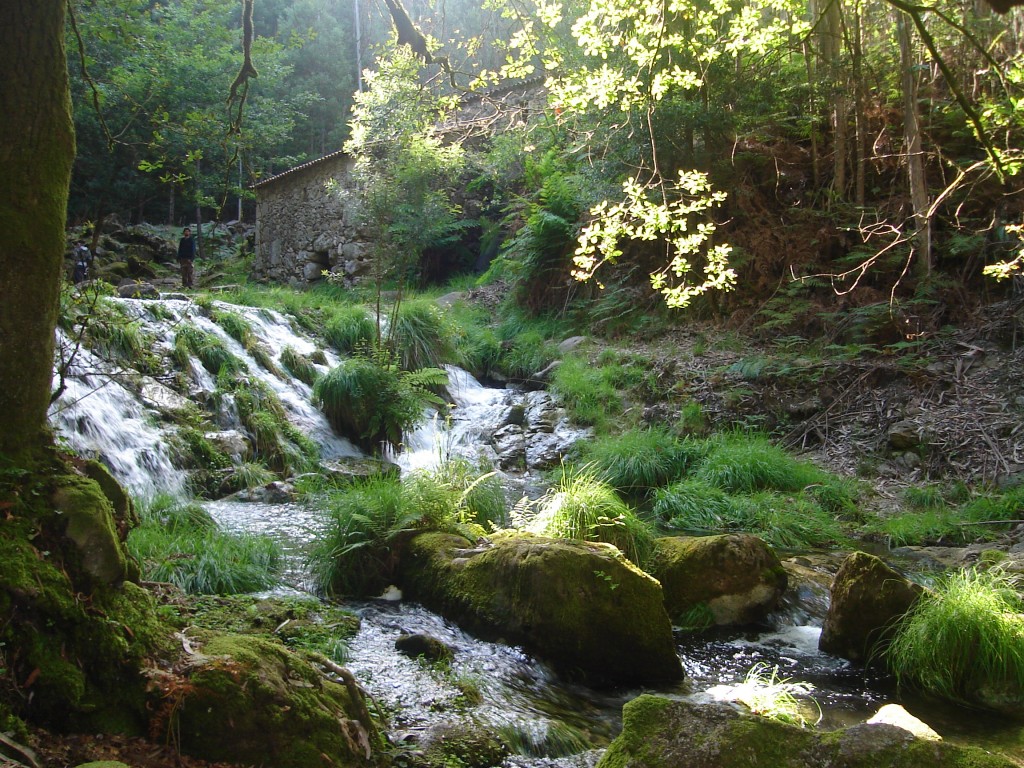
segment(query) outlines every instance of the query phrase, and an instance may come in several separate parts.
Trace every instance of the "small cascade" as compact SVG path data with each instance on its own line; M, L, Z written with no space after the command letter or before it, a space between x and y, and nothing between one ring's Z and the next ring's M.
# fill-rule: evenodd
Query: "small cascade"
M85 348L79 350L66 376L64 393L51 408L50 419L56 431L71 448L83 455L100 458L132 493L144 499L160 493L183 495L186 484L185 473L175 467L167 438L176 430L161 414L181 409L189 401L203 403L213 411L211 422L221 429L238 429L240 424L233 398L228 394L211 398L217 387L216 378L193 356L181 377L167 376L166 384L108 363ZM230 352L243 362L250 374L271 389L279 397L291 423L320 446L323 460L363 456L351 442L335 434L323 414L311 403L311 387L286 374L278 376L260 366L256 359L191 301L179 299L148 300L130 299L107 299L118 304L127 317L139 323L153 340L151 351L165 360L172 360L176 335L182 324L189 323L221 340ZM240 313L251 326L259 344L264 347L281 371L280 356L287 346L306 356L316 351L316 344L296 330L277 312L214 302L216 311ZM327 355L328 364L336 363L336 358ZM69 342L58 332L62 344Z
M139 395L123 386L117 370L87 350L81 349L65 379L65 391L50 409L50 421L63 441L82 456L97 458L109 467L116 477L137 496L147 499L162 493L182 495L185 477L173 465L163 431L154 424L155 412L143 403ZM59 340L67 343L61 334Z
M391 458L405 471L436 467L445 457L458 456L474 460L484 456L491 460L486 449L488 436L497 428L504 413L520 394L509 390L484 387L469 372L454 366L444 366L449 378L448 391L452 399L452 406L446 416L432 410L425 411L423 423L404 439L403 452Z

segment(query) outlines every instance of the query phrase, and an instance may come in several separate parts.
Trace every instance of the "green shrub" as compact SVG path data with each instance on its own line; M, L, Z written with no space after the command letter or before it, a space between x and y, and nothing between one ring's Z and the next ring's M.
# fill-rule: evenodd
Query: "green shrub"
M328 494L319 501L328 517L326 530L314 543L310 553L310 562L318 590L327 594L358 596L375 596L394 581L400 548L404 536L415 530L418 519L416 515L407 513L403 502L402 485L395 477L375 477L357 482L346 488Z
M336 431L347 436L367 452L380 451L383 444L395 448L400 445L403 433L422 421L424 409L430 405L442 405L443 401L431 391L431 387L445 386L448 378L444 371L430 368L409 373L368 358L358 357L344 361L315 383L313 396Z
M127 542L129 550L142 564L144 578L151 581L169 582L192 594L235 594L266 589L276 584L281 555L280 546L270 538L243 534L230 534L221 530L201 506L164 498L159 498L140 507L140 525L131 531Z
M539 512L529 526L531 532L556 538L606 542L614 545L636 565L643 567L653 549L654 533L649 525L638 518L633 510L619 497L611 486L599 480L591 468L573 473L563 472L559 485L537 502Z
M284 348L281 354L281 362L283 367L295 378L309 386L313 386L319 374L318 370L310 359L300 353L292 347L289 346Z
M709 454L698 470L696 476L730 493L750 493L762 490L773 490L785 492L799 491L810 485L822 482L826 477L825 473L810 463L799 461L783 450L771 444L765 436L740 433L732 433L715 438Z
M706 453L705 444L697 441L680 439L664 428L653 427L645 429L632 429L618 435L601 437L585 443L581 452L581 461L591 466L601 479L621 492L634 493L645 493L679 478Z
M1008 576L996 570L987 571L965 570L948 575L937 584L933 592L923 595L898 625L885 655L888 664L900 683L924 692L957 702L977 705L980 692L996 697L1005 696L1019 702L1024 694L1024 620L1021 599Z
M369 348L374 342L377 336L376 324L370 313L364 307L357 305L346 305L333 309L323 328L323 332L327 342L339 352L343 354L352 354L361 349Z
M397 359L404 370L411 371L429 367L438 368L455 359L454 336L440 309L435 302L428 299L407 299L400 304L397 312L389 319L388 338Z

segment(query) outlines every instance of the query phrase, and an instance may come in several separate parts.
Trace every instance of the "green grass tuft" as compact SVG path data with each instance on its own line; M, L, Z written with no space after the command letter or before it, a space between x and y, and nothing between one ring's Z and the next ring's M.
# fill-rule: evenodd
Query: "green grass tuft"
M295 378L312 387L319 375L318 370L310 359L289 346L284 348L281 354L281 363L285 370Z
M128 550L140 561L146 580L173 583L186 592L194 594L236 594L266 589L276 584L281 555L279 544L265 537L230 534L221 530L201 506L161 497L140 507L140 525L131 532L128 538Z
M332 347L342 354L352 354L360 350L368 348L374 343L377 333L376 324L368 310L359 305L345 305L333 309L323 328L324 337Z
M602 480L624 493L642 494L667 484L683 476L688 469L704 457L706 450L705 444L698 441L679 438L666 429L658 427L643 429L631 429L619 435L602 437L585 443L581 453L581 461L590 465Z
M402 369L409 371L430 367L437 368L456 359L453 331L436 303L428 299L408 299L401 303L396 314L391 318L388 333L388 338Z
M538 512L528 527L531 532L556 538L606 542L614 545L637 566L643 567L653 550L654 532L651 526L644 521L620 498L612 487L598 478L593 469L586 468L571 473L564 470L559 484L537 502Z
M977 705L980 693L1020 702L1024 696L1024 618L1020 596L1007 575L994 569L989 571L964 570L951 574L940 581L932 593L924 595L898 625L886 653L888 665L901 684L956 702Z
M711 452L696 473L698 477L730 493L751 493L764 490L795 492L826 480L826 473L809 463L797 460L782 449L771 444L765 436L745 433L730 433L713 438Z

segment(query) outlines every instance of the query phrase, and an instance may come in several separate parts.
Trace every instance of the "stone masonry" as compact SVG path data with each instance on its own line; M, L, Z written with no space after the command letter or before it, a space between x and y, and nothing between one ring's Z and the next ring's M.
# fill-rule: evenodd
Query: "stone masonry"
M324 270L341 275L354 282L370 270L372 248L367 230L360 226L355 200L351 192L352 158L339 151L279 174L254 185L257 196L257 227L253 270L255 278L302 286L322 279Z

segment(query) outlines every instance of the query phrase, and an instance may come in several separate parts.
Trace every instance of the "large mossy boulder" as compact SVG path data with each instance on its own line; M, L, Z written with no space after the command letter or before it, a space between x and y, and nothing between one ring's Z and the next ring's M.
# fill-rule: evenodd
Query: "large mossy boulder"
M191 651L186 679L168 678L164 681L165 699L156 725L177 739L182 752L202 759L250 765L271 765L277 768L321 768L325 765L362 766L371 764L380 738L357 688L327 680L313 665L275 641L252 635L211 634L203 638Z
M667 612L675 623L690 626L694 624L694 615L717 626L754 624L764 621L768 613L775 608L787 585L787 575L775 552L759 537L743 534L725 534L705 537L674 537L657 539L647 570L662 584Z
M885 647L888 635L894 624L908 612L924 590L874 556L863 552L854 552L844 560L835 576L830 591L831 599L819 641L819 650L857 662L882 662L881 653Z
M596 768L823 768L967 768L1008 768L1017 764L1008 758L986 752L978 748L918 738L908 731L889 724L861 724L839 731L826 732L807 729L743 713L731 706L723 704L698 704L643 694L626 704L623 710L623 730L607 749Z
M518 644L553 664L564 673L595 686L673 683L683 677L659 583L627 561L618 550L607 544L560 540L520 534L501 535L479 547L456 535L422 534L411 541L401 561L401 585L406 597L417 600L476 634Z
M171 634L150 594L127 580L137 573L124 549L118 529L117 499L123 494L111 479L84 477L79 467L49 451L34 465L0 478L0 499L6 510L4 523L0 528L0 647L4 647L6 663L0 673L0 711L6 708L14 715L37 724L68 730L136 734L145 732L147 718L145 666L169 644Z

